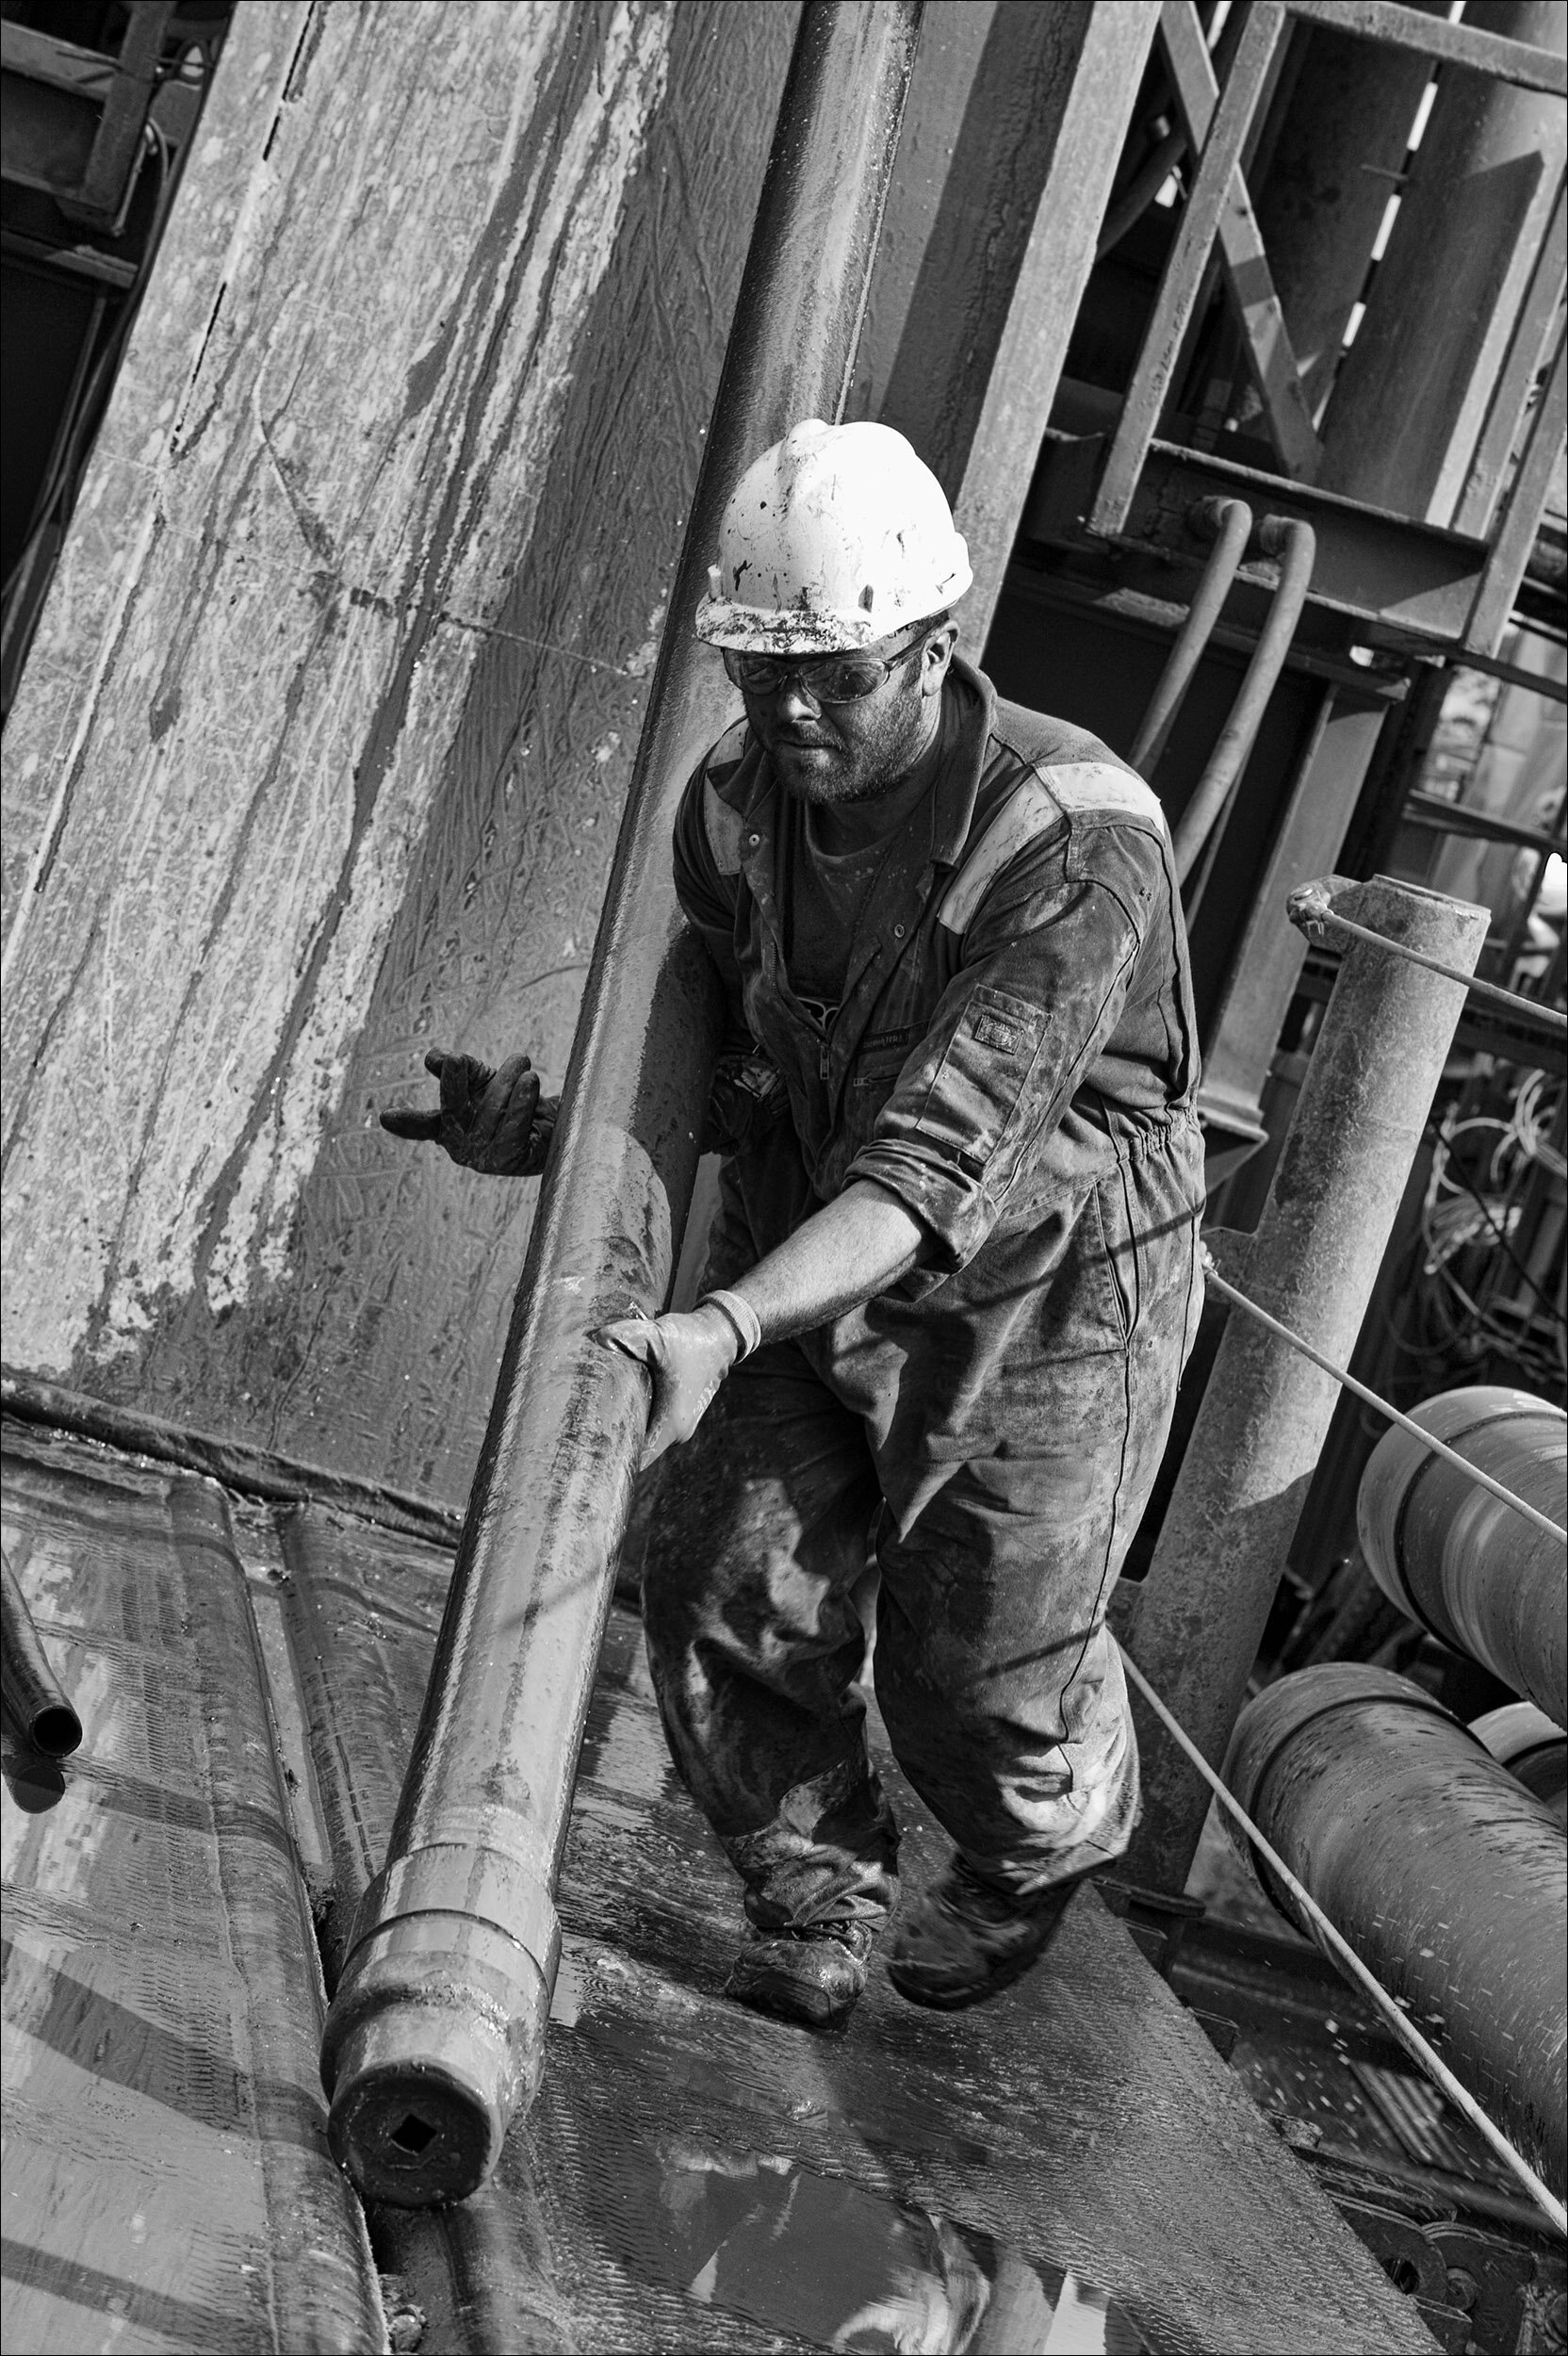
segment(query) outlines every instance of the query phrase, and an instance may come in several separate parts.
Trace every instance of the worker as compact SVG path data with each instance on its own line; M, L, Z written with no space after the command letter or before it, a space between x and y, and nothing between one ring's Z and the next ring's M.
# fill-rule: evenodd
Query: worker
M721 655L745 711L691 777L674 828L677 894L722 979L729 1019L704 1142L724 1156L702 1299L692 1311L620 1320L603 1335L650 1371L647 1462L669 1455L644 1559L644 1617L653 1679L674 1761L742 1879L751 1932L727 1982L742 2002L820 2028L840 2025L864 1987L874 1936L896 1898L898 1831L865 1743L859 1587L876 1567L874 1687L896 1759L956 1846L938 1880L901 1910L886 1968L906 1999L952 2010L995 1995L1041 1957L1078 1886L1126 1849L1138 1801L1136 1747L1106 1605L1157 1470L1202 1299L1195 1238L1203 1196L1193 1006L1177 881L1159 801L1093 736L1010 703L956 654L954 613L972 577L941 488L904 437L883 425L803 422L751 465L730 497L695 629ZM437 1052L441 1110L384 1116L396 1134L436 1137L467 1167L529 1172L542 1166L553 1116L524 1056L498 1071Z

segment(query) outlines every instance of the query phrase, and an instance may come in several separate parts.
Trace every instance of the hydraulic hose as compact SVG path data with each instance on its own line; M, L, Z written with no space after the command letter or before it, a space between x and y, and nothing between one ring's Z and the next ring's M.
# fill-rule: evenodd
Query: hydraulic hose
M1199 661L1216 627L1251 532L1253 517L1249 504L1238 499L1208 499L1195 504L1188 520L1194 530L1215 540L1186 616L1167 661L1128 758L1132 766L1147 777L1157 764L1181 709Z
M1173 843L1178 877L1186 883L1212 837L1217 847L1219 826L1256 737L1275 685L1282 669L1310 585L1315 555L1315 535L1310 526L1298 520L1266 515L1257 534L1263 552L1280 559L1280 574L1271 607L1233 708L1200 778L1176 826ZM1193 897L1200 897L1205 873Z
M80 1720L55 1677L8 1557L0 1549L0 1577L3 1580L0 1635L0 1683L6 1712L15 1727L36 1749L52 1758L66 1758L79 1747L84 1735Z

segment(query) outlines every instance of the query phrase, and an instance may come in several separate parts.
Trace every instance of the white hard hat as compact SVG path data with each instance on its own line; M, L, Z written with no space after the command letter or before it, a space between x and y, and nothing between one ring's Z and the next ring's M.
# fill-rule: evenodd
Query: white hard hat
M710 590L696 610L696 634L711 644L749 652L826 653L867 646L949 607L969 589L972 578L965 541L956 532L941 485L901 434L872 421L831 426L812 418L800 423L748 467L727 502L720 527L720 563L709 568Z

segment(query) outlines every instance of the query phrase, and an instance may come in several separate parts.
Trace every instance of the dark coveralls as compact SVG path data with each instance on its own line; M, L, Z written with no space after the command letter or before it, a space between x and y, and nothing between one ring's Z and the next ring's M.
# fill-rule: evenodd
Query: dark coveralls
M787 965L792 861L807 856L805 805L776 788L766 757L742 723L718 743L690 784L675 829L678 895L728 988L735 1055L787 1110L772 1127L760 1117L725 1162L706 1283L730 1284L849 1183L874 1179L917 1215L932 1239L926 1262L862 1308L738 1365L691 1441L669 1457L645 1557L645 1616L653 1677L676 1764L746 1884L746 1913L764 1930L881 1913L895 1894L897 1832L867 1755L857 1680L866 1646L852 1594L873 1545L880 1572L874 1677L890 1740L908 1779L975 1867L1022 1898L1125 1848L1136 1811L1137 1762L1120 1661L1104 1623L1107 1600L1154 1479L1202 1299L1195 1235L1203 1198L1194 1019L1179 894L1166 826L1152 792L1092 736L997 699L983 674L956 663L945 686L942 749L931 794L897 835L861 908L837 1014L825 1021L793 992Z

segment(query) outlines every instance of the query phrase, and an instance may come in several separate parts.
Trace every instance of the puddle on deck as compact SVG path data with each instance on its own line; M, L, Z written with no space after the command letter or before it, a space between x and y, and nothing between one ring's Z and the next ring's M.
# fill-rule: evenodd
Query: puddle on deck
M708 2308L734 2314L819 2348L846 2351L996 2352L1015 2356L1135 2356L1149 2346L1123 2310L1096 2288L982 2232L808 2169L785 2155L729 2151L672 2132L647 2151L604 2154L608 2177L641 2179L607 2186L621 2262L641 2279L662 2282Z

